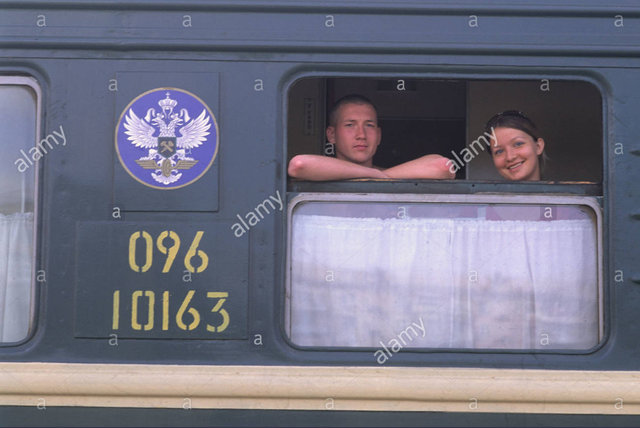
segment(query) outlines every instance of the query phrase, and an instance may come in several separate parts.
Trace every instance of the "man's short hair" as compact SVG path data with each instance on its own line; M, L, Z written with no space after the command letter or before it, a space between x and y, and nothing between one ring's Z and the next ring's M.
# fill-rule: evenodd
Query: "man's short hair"
M344 96L335 102L331 109L329 113L329 126L335 126L337 121L337 117L339 109L344 105L349 104L366 105L370 105L374 109L376 116L376 120L378 115L377 109L370 99L364 96L357 94L351 94Z

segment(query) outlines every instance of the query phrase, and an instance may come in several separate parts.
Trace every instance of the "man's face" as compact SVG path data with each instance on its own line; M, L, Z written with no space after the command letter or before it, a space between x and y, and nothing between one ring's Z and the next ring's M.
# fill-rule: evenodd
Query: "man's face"
M372 160L381 140L381 131L377 124L377 120L376 113L372 106L365 104L353 104L349 103L340 107L337 113L337 117L335 126L329 126L326 131L327 138L329 142L335 145L336 155L337 158L372 168Z

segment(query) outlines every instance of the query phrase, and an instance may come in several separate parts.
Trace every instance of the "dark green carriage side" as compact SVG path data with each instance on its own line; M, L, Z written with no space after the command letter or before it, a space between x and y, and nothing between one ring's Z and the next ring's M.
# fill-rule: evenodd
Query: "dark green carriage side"
M477 194L481 193L582 195L595 197L603 209L604 340L588 351L543 351L415 350L398 353L388 366L508 368L575 370L638 370L635 309L640 298L640 277L635 266L639 231L638 146L640 99L636 94L640 79L640 8L630 0L604 4L566 0L562 4L513 2L366 2L181 2L5 2L0 5L0 75L35 77L42 91L42 136L63 126L69 143L52 151L41 161L39 186L38 243L35 268L46 272L46 281L36 283L36 310L31 337L21 343L0 345L1 362L41 362L312 366L377 366L371 349L303 349L291 344L284 330L287 209L274 210L239 238L232 231L238 217L272 195L281 195L284 203L302 192ZM602 95L602 178L590 184L504 183L464 180L436 183L414 181L322 183L287 182L289 92L303 78L321 79L442 80L576 81L589 83ZM183 88L201 97L211 109L219 127L219 149L212 167L195 184L172 191L157 191L134 181L122 168L114 148L114 131L125 106L142 92L161 87ZM249 425L438 425L637 425L637 416L616 416L410 412L406 413L220 410L176 410L34 407L1 407L0 425ZM179 329L120 335L114 347L111 316L113 292L126 281L138 281L126 291L160 289L184 299L189 290L229 293L230 329L219 336L190 335ZM127 264L127 244L134 230L148 230L154 239L165 229L177 230L183 245L172 271L163 277L159 260L149 276L136 275ZM185 253L197 230L204 231L211 263L209 272L190 283L183 281ZM613 280L617 271L625 272L623 282ZM616 143L623 143L624 154L616 154ZM220 325L216 313L210 323Z

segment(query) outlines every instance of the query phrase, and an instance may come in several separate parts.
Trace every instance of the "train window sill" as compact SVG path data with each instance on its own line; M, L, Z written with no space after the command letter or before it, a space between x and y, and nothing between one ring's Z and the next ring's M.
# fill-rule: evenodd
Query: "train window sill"
M287 184L287 191L291 193L319 192L338 193L424 193L451 194L504 193L513 194L560 194L582 196L603 196L603 185L598 182L541 181L531 182L479 181L455 180L405 180L383 179L352 179L337 181L317 181L289 180Z

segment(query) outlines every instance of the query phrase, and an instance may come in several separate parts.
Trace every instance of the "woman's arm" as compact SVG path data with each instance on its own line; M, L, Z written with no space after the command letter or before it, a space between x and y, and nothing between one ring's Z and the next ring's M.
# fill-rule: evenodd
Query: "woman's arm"
M348 161L320 155L298 155L293 157L289 163L288 170L288 174L293 177L305 180L320 181L339 180L355 178L390 178L380 170L359 165Z

